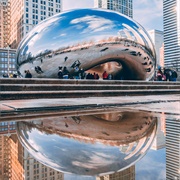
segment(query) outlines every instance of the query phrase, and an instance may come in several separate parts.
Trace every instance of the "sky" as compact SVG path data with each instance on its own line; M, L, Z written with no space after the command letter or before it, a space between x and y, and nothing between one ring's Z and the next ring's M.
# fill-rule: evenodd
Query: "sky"
M147 31L150 30L154 29L158 30L163 31L163 0L133 0L133 19L144 27ZM76 1L70 0L63 0L63 10L66 10L80 8L93 8L94 0L74 0Z

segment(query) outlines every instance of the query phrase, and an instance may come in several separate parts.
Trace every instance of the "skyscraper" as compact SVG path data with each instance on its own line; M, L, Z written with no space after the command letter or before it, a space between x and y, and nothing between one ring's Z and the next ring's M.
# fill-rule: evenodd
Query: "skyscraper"
M0 48L4 48L8 46L8 40L9 34L10 22L9 9L10 11L9 7L9 3L8 2L10 1L6 0L0 0Z
M178 0L164 0L163 3L163 11L164 37L164 54L165 66L172 67L177 69L180 70L180 1Z
M94 0L94 7L97 8L103 8L112 10L117 11L128 16L132 18L133 16L133 5L132 0Z
M30 0L32 1L26 0L9 0L10 2L10 19L11 25L10 34L10 38L9 42L12 48L16 49L19 43L26 34L37 24L41 21L57 13L61 12L61 0Z

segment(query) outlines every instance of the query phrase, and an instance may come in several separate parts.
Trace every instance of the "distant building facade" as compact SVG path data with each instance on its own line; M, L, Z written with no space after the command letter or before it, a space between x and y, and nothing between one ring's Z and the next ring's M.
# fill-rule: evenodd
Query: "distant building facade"
M163 21L164 27L164 62L166 67L172 67L180 71L180 1L178 0L164 0L163 3L163 17L164 23Z
M156 54L157 65L160 65L160 48L162 47L164 40L163 31L155 30L149 30L148 33L149 34L151 38L155 48Z
M0 48L4 48L8 46L9 40L8 42L9 38L9 34L10 22L9 9L10 11L9 1L7 0L0 0Z
M9 19L8 33L9 31L8 37L7 35L8 40L8 44L11 48L15 49L17 48L19 43L26 34L37 24L41 21L57 13L61 12L61 8L62 4L61 5L61 0L30 0L32 1L26 0L0 0L1 1L8 1L8 8L4 9L4 14L8 14L7 18ZM2 35L1 34L0 37L5 36L5 31L3 31ZM1 22L5 21L4 16ZM6 46L0 46L2 48ZM4 43L6 42L1 42Z
M61 13L62 5L61 0L30 0L32 1L26 0L0 0L0 55L0 77L4 74L9 74L14 73L15 69L16 69L16 65L14 60L15 58L13 51L17 48L20 42L27 33L37 24L41 21L57 13ZM9 52L9 58L8 55L8 51L5 49L8 47L12 48Z
M4 75L10 75L17 74L16 69L16 50L14 49L7 48L3 49L0 49L0 77L2 77Z
M132 18L133 18L133 1L131 0L94 0L94 7L97 8L102 8L116 11L126 15Z

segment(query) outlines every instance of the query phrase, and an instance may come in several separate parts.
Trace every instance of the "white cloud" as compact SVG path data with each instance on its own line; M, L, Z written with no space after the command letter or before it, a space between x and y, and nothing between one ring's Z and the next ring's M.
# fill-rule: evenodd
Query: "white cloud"
M92 32L96 32L105 30L106 29L110 29L114 27L114 26L113 22L107 19L101 17L93 16L85 16L85 17L73 19L70 23L72 24L76 24L79 25L79 23L85 23L88 27L84 29L82 33Z

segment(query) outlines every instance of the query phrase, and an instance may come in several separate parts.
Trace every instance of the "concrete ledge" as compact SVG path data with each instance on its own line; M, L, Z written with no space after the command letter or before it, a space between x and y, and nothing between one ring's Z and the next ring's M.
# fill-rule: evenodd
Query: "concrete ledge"
M158 85L152 84L145 85L147 84L133 84L135 85L127 84L108 84L104 85L100 84L61 84L2 84L0 87L1 91L58 91L77 90L104 90L102 89L111 90L122 90L149 89L179 89L180 91L180 84L176 85L162 84Z
M157 84L155 85L162 84L169 84L171 85L180 84L180 82L160 81L145 81L123 80L88 80L84 79L82 80L70 79L64 80L66 79L46 79L42 78L42 79L33 78L29 79L21 78L0 78L1 85L2 84Z
M137 89L139 90L89 90L69 91L7 91L1 92L0 97L1 100L6 100L25 99L34 99L53 98L74 98L91 97L95 97L122 96L135 96L140 95L138 96L151 95L157 95L174 94L178 94L180 93L179 89L155 89L157 90L149 89L144 90Z

